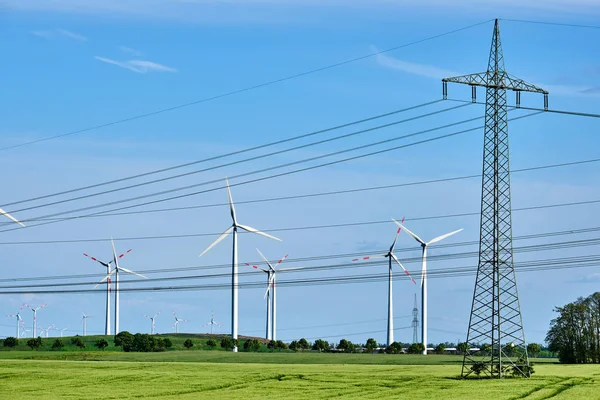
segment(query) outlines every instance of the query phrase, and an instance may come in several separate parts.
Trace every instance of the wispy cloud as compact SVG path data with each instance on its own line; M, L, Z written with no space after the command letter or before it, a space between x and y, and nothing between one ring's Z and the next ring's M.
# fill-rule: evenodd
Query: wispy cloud
M132 48L125 46L119 46L119 49L123 52L129 54L133 56L138 57L142 56L143 54L142 52Z
M65 37L73 40L82 41L87 41L87 37L77 33L61 28L50 30L37 30L30 32L34 35L48 39L51 39L57 37Z
M160 72L170 72L172 73L177 72L177 69L170 67L157 63L150 61L140 60L118 61L103 57L95 56L95 60L96 59L103 62L121 67L137 73Z
M398 59L385 54L377 54L376 59L377 63L382 66L388 68L415 75L436 79L440 79L448 77L462 75L462 74L449 70L435 66L410 62ZM374 47L370 47L374 53L380 51Z

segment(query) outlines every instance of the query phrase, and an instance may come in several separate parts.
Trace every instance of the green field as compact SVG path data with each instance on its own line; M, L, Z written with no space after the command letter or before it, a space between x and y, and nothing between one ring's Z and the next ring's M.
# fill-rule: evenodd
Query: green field
M28 349L21 340L18 349L0 351L0 399L90 399L169 398L196 399L200 398L235 399L283 398L290 399L354 398L367 399L397 398L402 399L520 399L537 400L553 398L560 399L600 399L600 367L592 365L559 365L555 359L534 359L536 373L530 379L478 380L458 380L463 357L454 355L433 355L343 354L308 352L279 352L233 353L218 349L207 351L206 336L180 334L167 336L173 341L173 349L164 352L144 353L125 353L112 346L101 352L92 345L100 336L85 336L86 349L78 349L70 344L70 338L64 338L65 349L60 351L49 350L54 338L46 340L42 349L35 351ZM191 337L195 344L192 350L183 350L183 341Z

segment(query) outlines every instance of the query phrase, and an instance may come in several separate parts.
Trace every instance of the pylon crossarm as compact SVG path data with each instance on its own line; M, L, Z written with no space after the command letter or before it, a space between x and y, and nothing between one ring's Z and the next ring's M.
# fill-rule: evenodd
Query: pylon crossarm
M549 93L547 91L523 80L512 76L505 72L499 72L490 71L486 72L472 74L447 78L441 79L445 83L456 83L489 88L493 88L517 91L547 94Z

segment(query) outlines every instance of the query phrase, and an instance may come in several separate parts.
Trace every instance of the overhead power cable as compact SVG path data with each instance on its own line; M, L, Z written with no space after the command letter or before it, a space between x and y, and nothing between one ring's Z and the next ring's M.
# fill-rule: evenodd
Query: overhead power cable
M390 189L402 187L440 183L478 178L481 178L481 174L478 174L429 180L360 188L286 196L242 201L236 201L235 205L289 200L305 198L310 198L334 195L349 194L369 191ZM130 215L165 212L218 207L229 207L228 203L219 203L202 205L135 211L97 214L86 216L79 216L76 218L93 218L113 216ZM511 174L539 170L580 165L600 162L600 158L531 167L511 170ZM585 201L515 208L511 211L519 211L546 208L573 206L598 203L600 200L589 200ZM416 220L458 217L475 215L480 213L465 213L438 217L440 216L407 218L410 220ZM20 219L21 222L51 221L59 221L68 220L72 218L48 218L40 217L38 218ZM13 225L13 222L0 222L0 226ZM157 238L170 238L169 237L154 237ZM111 240L109 239L97 239L100 240Z
M258 150L318 135L329 132L398 114L414 110L441 102L442 98L413 106L373 116L323 129L292 137L240 150L198 160L173 166L117 179L58 192L26 199L4 204L2 208L9 207L13 205L40 200L100 187L153 175L199 164L217 160Z
M596 25L575 24L573 23L563 23L547 21L526 20L520 19L508 19L502 18L499 20L511 22L534 24L565 27L584 28L589 29L600 29L600 26Z
M475 127L407 144L375 151L311 166L245 181L230 184L231 187L243 185L263 181L338 164L400 149L432 142L456 136L481 129L483 126ZM475 119L472 119L450 124L442 127L438 127L415 133L401 137L392 138L381 142L373 143L339 151L294 162L235 175L230 178L238 178L256 174L328 157L366 148L401 139L411 136L419 135L425 133L468 122ZM73 219L139 207L197 195L224 189L225 185L213 188L195 192L145 202L90 214L77 216L57 221L50 221L25 227L6 229L0 231L0 233L14 230L15 229L24 229L56 223ZM183 188L178 188L172 190L140 196L133 198L118 200L98 205L90 206L43 216L43 218L47 218L119 204L126 202L152 197L179 190L183 190ZM529 117L540 114L542 112L536 112L508 119L512 121ZM205 185L208 183L206 182L188 186L187 188ZM215 180L210 183L220 182L222 180Z
M408 47L430 41L488 23L494 20L492 19L473 24L421 39L413 41L386 49L332 64L295 74L228 92L177 105L105 123L52 136L1 148L0 151L21 147L54 139L73 135L116 125L137 120L204 103L265 87L328 70L363 60L382 54Z
M539 111L547 113L576 116L595 118L600 118L600 114L596 113L590 113L573 111L563 110L547 109L532 107L521 106L518 107L514 106L508 106L509 110L517 110L519 109L533 111ZM486 103L477 101L456 99L446 99L453 102L467 103L472 104L486 105Z
M386 259L375 259L365 263L347 262L343 263L329 264L281 269L278 273L288 274L329 271L341 269L346 270L352 268L370 268L376 265L388 265ZM592 239L549 243L518 247L513 249L515 253L539 252L562 249L583 247L600 245L600 238L594 238ZM131 283L135 285L146 284L157 282L184 280L188 281L193 280L229 278L232 273L228 272L197 275L186 275L152 278L141 280L137 279L121 280L121 284ZM92 286L98 284L97 280L92 281L57 283L40 283L0 286L0 289L13 289L36 288L59 287L86 286ZM478 257L479 252L473 252L467 252L433 255L428 256L428 262L435 262ZM421 256L417 257L402 257L402 262L407 265L421 262ZM257 277L256 271L249 268L245 271L238 272L238 276L244 276ZM461 269L455 268L451 268L446 271L442 269L432 270L427 275L446 272L456 273ZM554 260L542 260L546 263ZM560 261L566 260L561 257Z
M531 261L520 263L515 263L515 272L526 272L556 270L571 270L575 268L596 267L600 264L600 255ZM312 278L280 280L276 283L280 287L297 287L357 283L369 283L387 281L388 273L341 276L334 276L319 278ZM161 292L213 290L224 290L231 289L231 283L216 283L214 284L186 285L140 287L124 287L119 289L120 292ZM0 295L31 294L60 294L105 293L105 288L95 289L80 289L23 290L11 291L0 291ZM436 279L441 278L446 279L473 275L477 273L477 265L467 267L449 268L438 271L434 270L428 271L428 279ZM238 287L244 289L264 287L264 280L253 282L238 283ZM403 274L397 274L396 279L404 280L408 278Z
M192 171L135 184L131 184L120 188L108 189L102 191L79 196L38 205L12 210L11 213L15 213L32 210L75 201L132 189L189 176L196 174L215 170L231 166L237 166L251 161L262 160L266 158L323 144L359 135L365 133L374 131L429 117L470 105L468 102L457 106L431 112L369 128L301 145L290 148L259 155L240 160L237 160L199 170ZM164 194L171 193L217 182L220 180L215 180L159 192L159 194ZM294 165L299 162L297 162L287 164ZM472 120L484 118L482 116ZM387 141L382 142L387 144ZM403 139L404 137L398 138Z

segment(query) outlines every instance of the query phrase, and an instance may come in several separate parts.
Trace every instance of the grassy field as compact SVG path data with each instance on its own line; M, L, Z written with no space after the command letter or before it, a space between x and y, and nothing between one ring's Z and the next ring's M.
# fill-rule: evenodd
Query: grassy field
M371 399L394 398L417 399L520 399L537 400L553 398L560 399L600 399L600 367L586 365L566 366L551 364L539 364L532 379L478 380L463 381L456 378L460 370L460 365L361 365L218 363L113 362L109 361L96 362L84 361L79 362L24 360L1 360L0 365L0 399L56 399L128 399L132 398L183 399L213 398L224 399L256 399L260 398L281 399L302 399L349 398Z

